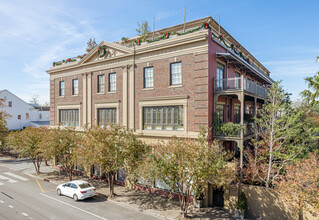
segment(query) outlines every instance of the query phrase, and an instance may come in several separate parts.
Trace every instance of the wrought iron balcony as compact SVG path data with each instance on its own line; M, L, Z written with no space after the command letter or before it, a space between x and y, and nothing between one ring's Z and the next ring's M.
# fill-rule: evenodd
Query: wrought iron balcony
M224 139L222 138L227 137L240 138L241 134L241 128L240 124L228 123L222 123L218 125L220 126L215 126L214 129L214 134L215 138L220 139ZM244 123L243 127L244 137L254 134L255 123Z
M261 97L263 98L267 98L268 89L265 87L261 86L245 77L241 76L241 77L230 78L224 79L218 79L214 78L214 92L236 91L243 91L248 92Z

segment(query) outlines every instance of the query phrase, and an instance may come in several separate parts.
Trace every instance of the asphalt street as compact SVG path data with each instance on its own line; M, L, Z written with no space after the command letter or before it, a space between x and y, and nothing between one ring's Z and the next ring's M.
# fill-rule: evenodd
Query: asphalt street
M27 161L13 161L8 159L0 158L0 219L54 219L74 219L78 220L85 219L104 219L108 220L129 219L151 220L159 219L157 217L143 213L134 209L128 209L110 202L103 198L97 197L92 198L82 201L75 202L71 198L63 196L58 196L55 191L56 185L48 182L42 181L24 174L24 170L33 169L33 164Z

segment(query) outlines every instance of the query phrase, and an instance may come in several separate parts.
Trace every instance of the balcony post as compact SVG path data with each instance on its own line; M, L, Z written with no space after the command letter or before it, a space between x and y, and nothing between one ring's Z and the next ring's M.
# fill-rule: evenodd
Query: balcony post
M257 97L254 97L254 117L256 117L257 113Z
M229 111L228 106L228 96L226 96L225 99L225 123L229 122L228 121L228 109Z
M244 76L242 73L241 78L241 91L244 91Z
M240 117L241 131L241 139L243 139L244 135L244 104L245 106L244 99L244 91L241 91L239 95L239 98L238 98L241 103L240 113Z

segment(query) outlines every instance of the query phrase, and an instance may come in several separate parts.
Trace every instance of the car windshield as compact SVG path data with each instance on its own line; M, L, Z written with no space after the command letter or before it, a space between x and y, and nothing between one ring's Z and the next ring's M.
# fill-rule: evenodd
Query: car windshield
M82 189L88 188L93 186L89 183L81 183L83 184L79 184L79 187Z

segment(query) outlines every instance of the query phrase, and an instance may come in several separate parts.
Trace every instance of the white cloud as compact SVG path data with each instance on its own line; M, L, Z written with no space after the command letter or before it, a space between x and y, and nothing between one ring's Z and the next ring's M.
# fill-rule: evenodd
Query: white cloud
M85 44L87 40L87 35L98 34L91 25L92 21L88 17L79 19L78 15L85 14L79 7L74 13L70 12L70 8L66 7L67 2L59 1L37 1L33 0L27 1L13 0L0 3L0 25L1 29L0 36L0 60L6 64L6 66L11 66L10 70L11 74L6 75L7 81L16 83L9 85L0 85L0 87L17 88L17 94L27 101L35 94L40 94L40 104L49 101L49 76L44 72L52 66L52 62L64 59L84 53Z

